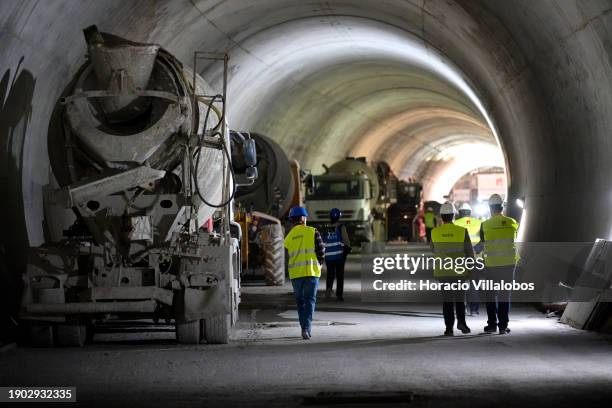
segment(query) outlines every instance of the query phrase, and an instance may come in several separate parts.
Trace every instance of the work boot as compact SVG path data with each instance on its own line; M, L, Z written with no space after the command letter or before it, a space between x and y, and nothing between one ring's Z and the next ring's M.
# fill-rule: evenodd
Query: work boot
M330 299L332 296L332 290L333 289L330 288L326 289L325 296L326 299Z
M461 323L458 323L457 328L464 334L468 334L472 332L465 322Z
M302 338L305 340L309 340L310 338L310 337L309 333L307 329L302 329Z
M344 302L344 298L341 296L336 298L337 302Z
M499 334L508 334L512 331L506 326L500 326L499 329Z
M454 334L453 328L447 328L444 333L444 337L445 336L451 337L455 335Z
M497 325L493 325L489 324L488 325L484 327L484 332L490 334L497 332Z

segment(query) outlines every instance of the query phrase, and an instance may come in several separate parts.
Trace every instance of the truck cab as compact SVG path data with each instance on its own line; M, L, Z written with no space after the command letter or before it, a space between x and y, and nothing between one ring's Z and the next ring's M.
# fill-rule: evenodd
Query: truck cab
M309 214L309 224L318 228L330 223L329 213L332 208L339 208L342 213L340 222L346 226L352 245L359 245L363 242L371 242L373 238L371 205L373 200L371 182L366 175L328 175L314 176L306 193L306 201L305 205Z

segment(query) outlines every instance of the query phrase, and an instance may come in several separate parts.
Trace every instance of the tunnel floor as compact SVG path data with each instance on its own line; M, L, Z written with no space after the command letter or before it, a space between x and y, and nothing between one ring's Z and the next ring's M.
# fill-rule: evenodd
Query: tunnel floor
M303 406L488 406L499 404L506 406L562 406L578 403L588 406L607 406L612 397L612 336L576 330L538 312L530 306L514 305L511 314L512 333L508 335L488 335L481 333L486 319L482 305L480 315L467 316L473 334L442 337L443 325L440 305L370 304L360 302L358 262L348 263L345 303L323 299L324 283L320 287L318 308L311 341L301 340L289 285L282 287L244 287L240 319L229 345L176 345L172 326L147 326L138 328L139 322L108 328L95 335L94 343L81 349L67 348L61 349L18 348L0 354L0 383L15 385L76 385L79 406L173 406L179 407L244 406L280 407Z

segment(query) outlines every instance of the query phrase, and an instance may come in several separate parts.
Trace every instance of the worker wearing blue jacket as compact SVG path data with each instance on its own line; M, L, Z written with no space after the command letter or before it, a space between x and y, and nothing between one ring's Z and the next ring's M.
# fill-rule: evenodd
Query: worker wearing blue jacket
M337 301L343 301L344 277L344 273L346 258L351 249L348 233L345 225L339 222L342 214L338 208L333 208L330 212L330 218L331 224L328 225L323 237L325 244L325 260L327 272L326 283L326 298L331 298L333 288L334 280L336 280L336 297Z

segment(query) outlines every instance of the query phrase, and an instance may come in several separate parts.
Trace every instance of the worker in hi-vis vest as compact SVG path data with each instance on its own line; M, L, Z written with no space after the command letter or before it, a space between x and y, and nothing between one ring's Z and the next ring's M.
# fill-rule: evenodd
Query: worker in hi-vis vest
M336 299L340 302L344 301L343 295L344 281L344 272L346 259L349 253L352 251L346 226L339 221L342 215L341 209L336 208L332 208L329 215L331 224L326 226L323 235L325 250L326 278L326 299L330 299L332 295L334 280L336 280Z
M491 217L482 223L480 233L481 242L484 246L485 278L498 282L502 280L510 283L514 278L514 272L518 257L515 242L519 224L513 219L502 214L503 206L503 199L497 194L493 194L489 199ZM510 291L490 291L485 293L488 319L484 331L488 333L493 333L499 330L500 335L511 332L508 326L509 321Z
M468 232L472 244L476 249L476 245L480 242L480 236L481 220L477 218L471 217L472 209L468 203L463 203L458 210L458 214L453 224L466 228ZM470 315L474 315L479 314L479 303L480 301L477 290L472 287L468 291L466 295Z
M433 229L431 234L432 248L436 261L441 260L435 263L434 277L441 282L452 282L468 280L467 271L460 271L454 267L445 267L447 258L474 258L473 248L467 230L453 223L455 209L452 203L446 202L439 209L443 224ZM465 291L460 290L450 291L443 291L443 315L446 328L444 334L446 336L454 336L455 312L457 319L457 327L462 333L466 334L471 332L465 321Z
M321 265L324 259L325 253L324 243L318 231L314 228L306 225L308 214L305 208L299 206L291 208L289 215L292 226L284 241L289 276L291 280L297 305L297 310L302 332L302 338L306 340L310 339L312 335L312 321L316 303L317 289L321 272Z
M432 207L427 207L426 211L424 214L424 221L426 232L426 238L428 243L431 243L431 233L433 229L437 226L437 219Z

